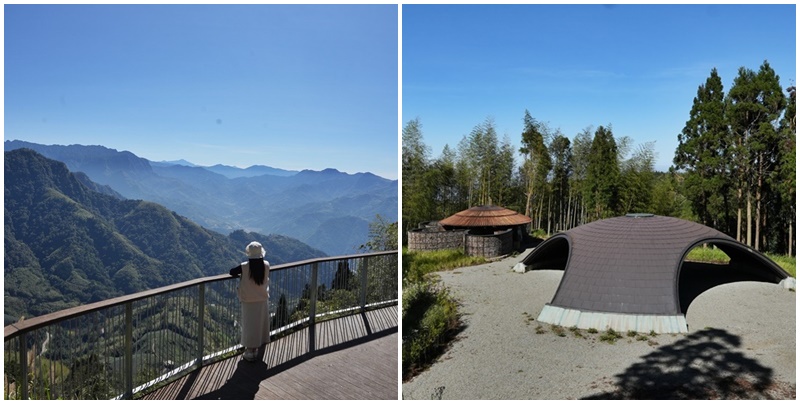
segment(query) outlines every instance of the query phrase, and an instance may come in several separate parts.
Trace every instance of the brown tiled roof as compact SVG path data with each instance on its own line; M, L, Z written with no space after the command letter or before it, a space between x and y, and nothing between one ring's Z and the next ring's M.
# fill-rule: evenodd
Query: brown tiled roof
M460 227L504 227L520 225L530 223L531 219L526 216L509 209L491 205L473 207L455 214L438 222L443 226Z
M790 275L769 259L721 232L700 224L676 218L650 215L631 215L592 222L555 235L539 245L522 261L533 268L552 269L566 269L551 305L571 309L592 312L669 315L681 314L678 285L680 266L690 249L702 243L714 244L731 258L731 264L760 269L760 278L775 283Z

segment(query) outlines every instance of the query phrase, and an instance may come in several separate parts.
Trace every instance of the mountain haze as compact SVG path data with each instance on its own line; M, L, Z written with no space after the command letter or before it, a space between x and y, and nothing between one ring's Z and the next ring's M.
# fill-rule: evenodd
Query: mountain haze
M326 256L324 252L312 248L290 237L237 231L228 236L206 229L184 217L156 203L133 199L120 199L105 187L92 183L79 173L72 173L64 163L48 159L28 148L5 152L4 226L4 278L5 324L24 315L31 317L79 305L200 277L223 273L246 258L243 250L247 243L256 239L264 245L271 263L278 264ZM126 156L130 163L143 167L137 159Z
M82 171L94 182L108 187L126 198L153 201L189 218L204 227L226 234L238 229L266 234L274 233L296 238L331 255L352 254L368 239L368 228L364 224L375 220L377 214L390 221L397 221L398 182L382 178L370 173L347 174L333 169L319 171L305 170L297 172L264 166L253 166L246 169L220 165L208 167L192 166L164 162L152 163L129 152L110 149L101 146L61 145L42 145L14 140L5 142L5 151L26 147L35 150L49 158L63 162L73 171ZM353 226L345 225L349 219Z

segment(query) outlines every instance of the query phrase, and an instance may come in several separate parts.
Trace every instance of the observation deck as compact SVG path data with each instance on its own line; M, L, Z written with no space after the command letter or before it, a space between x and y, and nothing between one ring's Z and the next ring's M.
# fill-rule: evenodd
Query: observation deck
M238 279L225 275L212 276L94 303L22 321L5 327L4 360L4 398L9 399L326 399L398 399L398 253L391 251L311 260L271 267L270 275L271 342L260 349L261 362L248 362L241 359L239 320L240 310L236 291Z

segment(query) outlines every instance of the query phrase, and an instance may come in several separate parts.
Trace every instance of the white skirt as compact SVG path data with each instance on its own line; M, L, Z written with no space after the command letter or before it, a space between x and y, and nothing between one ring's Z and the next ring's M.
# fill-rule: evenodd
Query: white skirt
M242 330L241 337L241 344L246 348L257 348L270 341L270 326L268 305L268 301L265 302L241 303L242 315L242 319L241 326Z

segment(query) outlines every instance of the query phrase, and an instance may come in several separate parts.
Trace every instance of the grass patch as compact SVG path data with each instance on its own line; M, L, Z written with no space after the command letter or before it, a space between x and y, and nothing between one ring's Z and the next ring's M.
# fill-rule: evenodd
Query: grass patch
M629 330L626 335L632 338L637 336L638 335L636 331L630 330Z
M403 264L403 279L409 282L420 282L424 280L426 275L432 272L442 271L481 264L487 262L485 258L481 257L474 257L465 255L463 251L455 249L451 250L425 251L410 251L404 247L402 252Z
M796 277L796 257L784 255L780 255L769 253L764 254L776 263L789 273L792 277Z
M707 247L697 246L687 254L686 261L704 262L718 264L727 264L730 262L730 258L720 249L712 247ZM793 277L796 277L796 257L769 253L765 253L766 256L777 264L786 271Z
M617 332L611 328L610 328L606 330L606 332L600 335L599 339L602 341L608 342L609 344L613 344L619 339L623 337L619 332Z
M595 328L589 328L587 331L588 333L593 334L597 334L598 332L599 331Z
M574 336L583 338L583 336L580 330L580 329L577 328L577 326L573 326L568 329L573 333Z
M530 232L530 236L534 238L545 240L549 238L549 236L545 230L543 229L535 229Z
M637 335L636 338L637 341L645 341L649 339L647 335L641 334L642 335Z
M536 334L544 334L546 332L541 325L537 325L537 327L535 329Z
M727 264L730 262L730 258L721 249L699 246L692 249L687 255L685 259L687 261L702 262L720 264Z
M563 327L558 325L551 325L551 329L557 336L561 337L565 337L567 335L566 334Z

